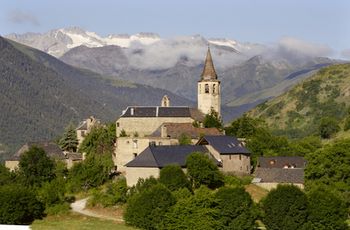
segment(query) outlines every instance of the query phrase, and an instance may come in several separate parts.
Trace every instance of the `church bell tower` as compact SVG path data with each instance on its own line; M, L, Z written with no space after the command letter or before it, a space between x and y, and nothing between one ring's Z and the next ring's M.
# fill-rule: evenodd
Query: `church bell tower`
M221 95L220 82L217 78L217 76L212 59L212 58L209 46L208 49L204 67L202 74L201 73L201 78L198 82L198 109L205 114L210 114L212 109L218 113L219 117L221 116Z

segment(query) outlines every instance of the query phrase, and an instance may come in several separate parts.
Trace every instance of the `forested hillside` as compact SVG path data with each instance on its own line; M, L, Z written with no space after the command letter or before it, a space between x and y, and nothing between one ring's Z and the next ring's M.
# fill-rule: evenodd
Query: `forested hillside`
M277 98L259 105L259 106L248 113L250 117L261 118L266 121L268 125L276 134L283 135L293 138L299 138L317 134L324 138L348 136L344 131L350 130L350 64L340 64L323 68L311 77Z

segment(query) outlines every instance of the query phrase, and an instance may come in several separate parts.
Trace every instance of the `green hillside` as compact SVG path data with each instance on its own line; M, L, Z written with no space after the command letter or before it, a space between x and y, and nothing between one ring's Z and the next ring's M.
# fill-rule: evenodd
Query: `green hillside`
M248 116L257 118L261 118L266 121L269 127L273 129L276 134L285 135L292 138L299 138L315 134L319 134L321 124L336 123L339 127L336 128L337 134L332 136L343 137L348 135L348 132L343 132L349 129L350 123L350 64L337 64L322 69L309 78L282 95L274 99L261 104L254 109L248 112Z

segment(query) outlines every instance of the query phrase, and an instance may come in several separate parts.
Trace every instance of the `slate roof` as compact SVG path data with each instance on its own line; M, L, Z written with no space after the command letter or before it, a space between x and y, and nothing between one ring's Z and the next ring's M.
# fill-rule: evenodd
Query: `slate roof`
M290 168L305 168L306 162L306 161L303 157L297 156L278 156L274 157L259 157L257 167L264 168L283 168L286 166Z
M154 167L161 168L167 165L172 164L177 164L181 166L181 167L185 167L185 164L187 156L194 152L208 153L208 151L204 146L186 145L175 145L171 146L150 146L140 153L136 158L129 162L124 166L129 167ZM219 162L213 159L217 165Z
M212 58L209 46L208 49L204 66L203 71L201 75L202 80L215 80L217 79L217 75L215 70Z
M195 127L190 123L164 123L163 125L158 128L155 132L151 134L151 136L156 137L162 136L161 135L161 130L162 126L166 127L167 136L174 139L178 138L182 135L180 134L185 134L189 136L193 139L198 138L203 135L222 135L222 133L216 128L199 128Z
M122 117L191 117L190 107L174 107L176 106L171 107L151 106L128 106L121 116Z
M255 179L259 178L261 183L298 183L303 184L304 182L304 169L300 168L286 168L288 169L282 168L257 168L254 174L255 174Z
M82 121L78 126L79 127L75 129L78 130L87 130L88 129L87 124L87 122L86 121Z
M197 143L197 145L210 145L217 151L221 154L223 155L232 154L241 154L250 155L250 151L246 148L243 145L236 137L230 136L209 136L209 135L201 138Z
M49 157L52 157L58 159L65 159L63 152L58 145L52 142L44 141L40 142L29 142L22 146L13 156L10 160L19 160L22 154L26 152L32 147L35 146L44 149L44 150Z

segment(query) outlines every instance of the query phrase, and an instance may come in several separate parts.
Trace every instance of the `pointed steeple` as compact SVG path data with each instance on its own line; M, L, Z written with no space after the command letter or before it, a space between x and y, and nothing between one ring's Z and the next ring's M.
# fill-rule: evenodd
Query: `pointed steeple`
M201 75L201 80L210 80L217 79L217 76L212 59L212 58L209 45L208 44L208 49L207 53L204 67L203 71Z

